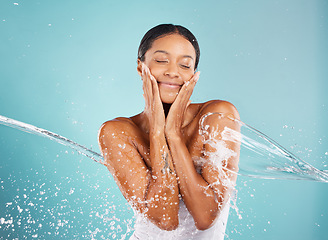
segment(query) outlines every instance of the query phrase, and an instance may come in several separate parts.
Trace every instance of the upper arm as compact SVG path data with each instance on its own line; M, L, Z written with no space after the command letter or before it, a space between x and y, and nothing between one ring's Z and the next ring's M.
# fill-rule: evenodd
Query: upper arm
M203 115L208 117L203 117L202 126L200 126L204 138L203 149L203 155L206 160L202 168L202 176L207 181L214 191L220 204L228 200L230 191L235 183L237 175L240 149L240 143L235 141L230 141L226 138L222 138L222 134L230 130L240 132L240 126L238 121L234 121L233 119L239 119L239 115L237 110L231 103L223 101L212 101L204 110Z
M122 193L127 200L140 211L143 212L144 208L144 200L145 194L149 181L149 171L144 161L139 153L134 141L135 136L133 127L130 122L119 120L114 120L104 123L100 128L98 137L99 145L107 167L113 176Z

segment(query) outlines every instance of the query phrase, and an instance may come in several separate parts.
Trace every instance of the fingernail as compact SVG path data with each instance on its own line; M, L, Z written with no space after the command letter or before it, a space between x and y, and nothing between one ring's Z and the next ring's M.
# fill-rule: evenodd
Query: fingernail
M142 74L144 74L144 64L142 63L141 62Z
M195 82L197 82L199 80L200 72L198 72L200 71L196 72L195 77Z

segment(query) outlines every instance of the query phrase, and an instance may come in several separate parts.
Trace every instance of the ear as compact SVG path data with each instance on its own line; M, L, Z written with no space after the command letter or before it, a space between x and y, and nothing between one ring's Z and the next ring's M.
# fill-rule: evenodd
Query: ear
M140 76L142 76L142 63L140 59L138 59L137 62L137 71Z

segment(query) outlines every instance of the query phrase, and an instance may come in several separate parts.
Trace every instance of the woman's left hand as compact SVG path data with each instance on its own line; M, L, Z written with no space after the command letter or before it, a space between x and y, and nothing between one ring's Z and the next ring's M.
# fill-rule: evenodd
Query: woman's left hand
M168 114L166 119L165 130L165 134L167 137L174 136L181 136L181 130L183 123L184 119L184 115L187 109L191 102L190 99L191 96L196 83L197 82L199 78L200 72L196 72L191 78L191 79L185 82L184 84L181 88L175 100L171 106Z

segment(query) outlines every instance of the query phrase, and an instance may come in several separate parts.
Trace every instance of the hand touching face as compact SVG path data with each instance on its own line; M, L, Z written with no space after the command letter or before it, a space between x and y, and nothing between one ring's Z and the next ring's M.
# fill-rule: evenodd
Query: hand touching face
M146 52L144 64L147 65L151 73L157 81L160 95L162 102L167 103L173 103L183 84L191 79L194 74L194 71L196 55L194 48L190 42L180 35L176 34L172 34L160 38L154 41L151 48ZM141 62L138 63L138 71L140 75L142 72Z

